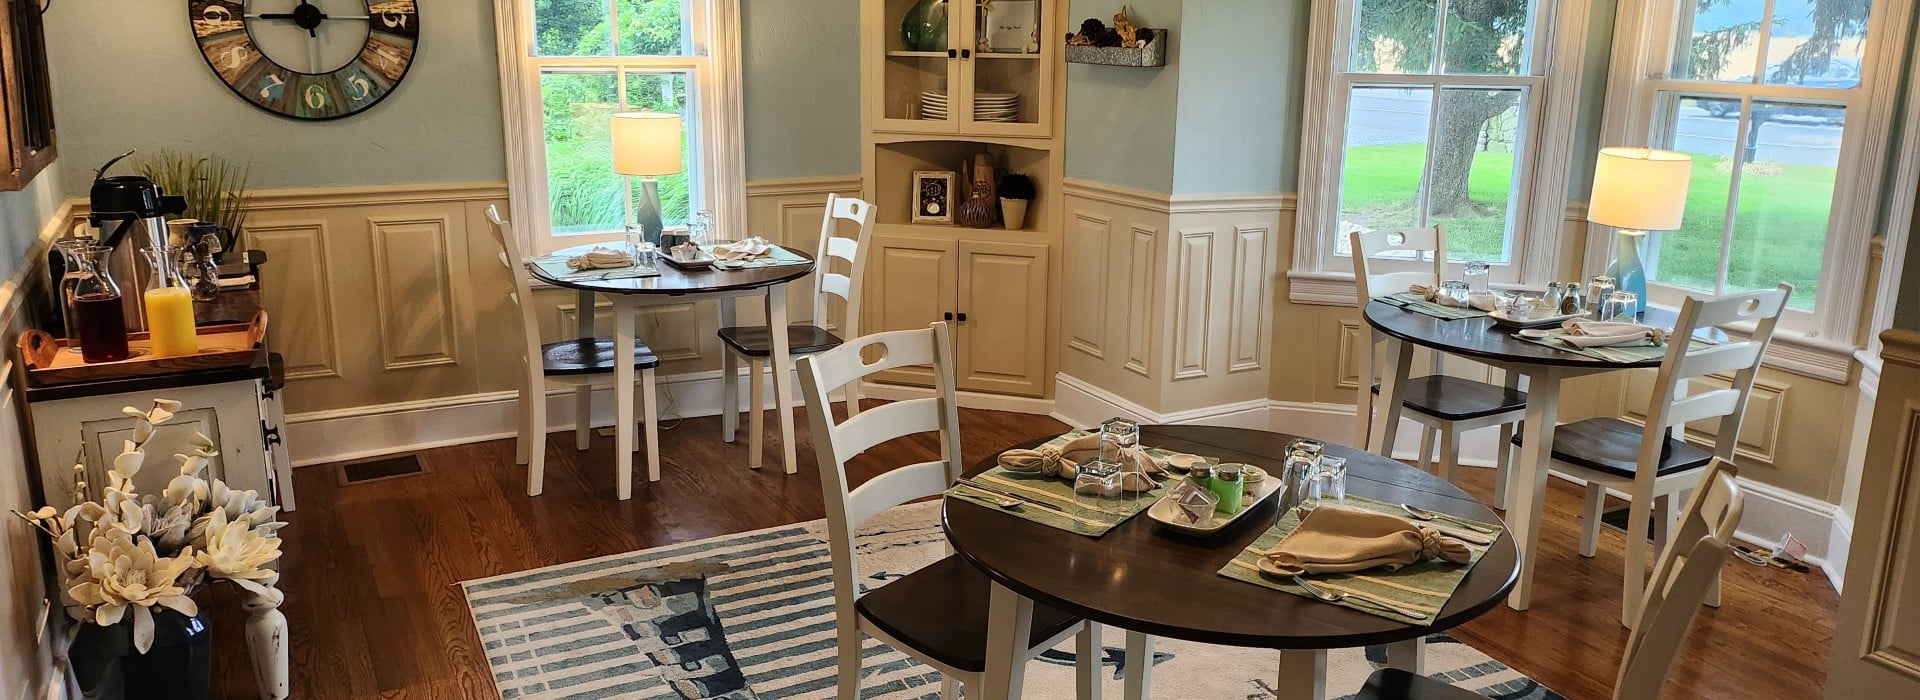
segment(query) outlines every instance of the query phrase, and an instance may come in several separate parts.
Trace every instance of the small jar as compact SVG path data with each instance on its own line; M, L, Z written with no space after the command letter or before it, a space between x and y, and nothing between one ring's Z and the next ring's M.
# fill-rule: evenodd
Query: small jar
M1216 511L1230 516L1239 513L1244 502L1244 484L1242 476L1242 466L1238 464L1222 464L1215 468L1208 490L1219 499Z

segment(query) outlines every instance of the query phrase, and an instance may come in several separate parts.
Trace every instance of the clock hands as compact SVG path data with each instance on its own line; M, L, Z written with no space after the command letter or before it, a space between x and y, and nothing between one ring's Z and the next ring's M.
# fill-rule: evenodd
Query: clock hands
M317 73L321 68L321 56L317 30L323 22L330 20L352 20L369 21L370 15L329 15L308 0L301 0L291 12L273 13L259 13L244 15L250 19L292 21L298 28L306 30L313 41L309 46L311 70Z

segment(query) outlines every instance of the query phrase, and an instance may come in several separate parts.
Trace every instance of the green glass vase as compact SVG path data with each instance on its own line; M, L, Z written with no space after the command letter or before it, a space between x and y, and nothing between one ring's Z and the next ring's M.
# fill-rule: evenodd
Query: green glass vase
M948 0L922 0L906 12L901 27L903 43L907 50L918 51L937 51L945 49L948 42L947 36L948 22Z

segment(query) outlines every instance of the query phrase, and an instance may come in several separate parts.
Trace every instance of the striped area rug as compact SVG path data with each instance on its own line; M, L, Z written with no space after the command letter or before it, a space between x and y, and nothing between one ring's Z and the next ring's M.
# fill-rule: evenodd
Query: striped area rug
M830 699L835 693L834 621L824 520L708 539L467 582L463 586L500 695L508 700L617 698ZM1160 640L1153 658L1155 697L1272 699L1279 652ZM862 530L858 544L863 587L877 587L944 556L936 502L905 505L882 514ZM1560 696L1445 634L1429 637L1427 670L1455 684L1498 698L1560 700ZM918 699L938 697L939 674L871 638L866 645L862 685L865 698ZM1044 699L1073 697L1074 644L1070 641L1027 665L1027 697ZM1328 660L1328 697L1348 697L1385 658L1381 648L1334 650ZM1127 663L1121 631L1107 629L1102 660L1107 697L1120 697L1119 679Z

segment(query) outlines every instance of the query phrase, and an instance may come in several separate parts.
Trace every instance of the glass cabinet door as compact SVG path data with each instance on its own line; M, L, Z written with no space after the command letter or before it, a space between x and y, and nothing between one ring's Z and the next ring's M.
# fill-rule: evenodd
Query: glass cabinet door
M880 89L878 109L883 129L895 131L950 133L959 130L960 120L953 88L959 84L959 40L966 23L961 8L969 6L968 0L884 0L884 15L879 28L884 55L879 76Z
M970 7L967 45L962 47L962 79L969 87L962 128L968 132L1025 136L1044 135L1050 116L1053 70L1062 36L1052 19L1059 9L1052 4L1058 0L978 0Z

